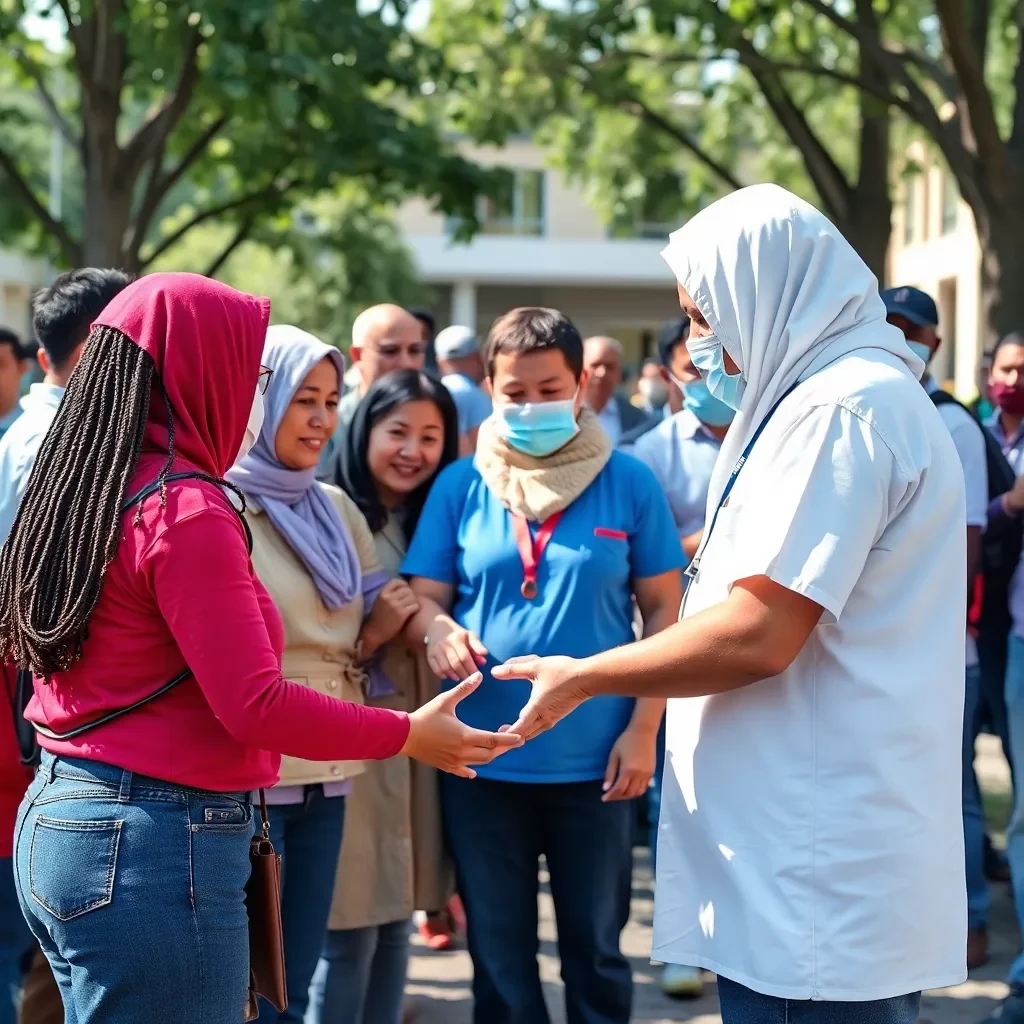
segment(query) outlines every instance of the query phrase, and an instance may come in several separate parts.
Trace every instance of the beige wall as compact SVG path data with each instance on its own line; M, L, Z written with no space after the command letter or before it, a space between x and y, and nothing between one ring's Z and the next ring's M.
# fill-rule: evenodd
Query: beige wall
M13 330L25 339L31 335L31 297L34 292L52 279L52 273L43 261L26 258L12 251L0 249L0 325Z
M553 238L604 239L608 233L596 213L587 205L579 188L567 182L561 172L546 165L544 151L528 139L513 139L503 148L476 146L467 142L459 144L459 150L465 157L482 166L498 166L510 169L538 169L544 171L545 236ZM435 236L444 234L444 216L433 211L425 200L413 199L402 204L397 211L396 220L402 233L408 236L424 235Z
M539 285L477 286L477 331L482 339L496 318L511 308L527 305L540 305L559 309L572 319L584 337L599 334L609 334L622 342L626 351L626 363L636 368L642 362L646 340L649 354L653 354L653 340L658 328L667 318L680 315L677 299L673 289L555 287ZM450 286L434 286L431 307L437 318L438 330L448 325L451 300Z
M889 280L893 286L911 285L924 290L936 300L940 316L939 333L943 341L933 364L935 375L941 381L951 383L959 396L968 400L977 393L977 374L982 351L982 317L980 301L980 248L972 214L968 205L959 199L956 226L951 230L943 230L943 193L946 171L921 147L915 147L910 154L924 172L903 181L901 198L894 212L889 262ZM915 203L916 229L909 240L907 234L907 202Z

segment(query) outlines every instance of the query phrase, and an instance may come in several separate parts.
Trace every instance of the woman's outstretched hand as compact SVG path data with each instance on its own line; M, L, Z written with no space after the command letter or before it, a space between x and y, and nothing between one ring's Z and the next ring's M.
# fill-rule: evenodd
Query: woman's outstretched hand
M456 715L456 707L461 700L476 689L483 677L477 672L447 692L443 693L409 715L410 729L406 742L400 753L424 763L465 778L475 778L476 772L469 766L488 763L507 750L523 745L523 740L513 729L497 733L474 729L461 722Z
M521 737L524 742L549 729L591 696L583 687L578 671L580 663L570 657L559 656L547 657L525 656L511 659L492 670L492 677L498 680L521 679L528 680L532 686L530 699L521 711L517 721L508 731Z

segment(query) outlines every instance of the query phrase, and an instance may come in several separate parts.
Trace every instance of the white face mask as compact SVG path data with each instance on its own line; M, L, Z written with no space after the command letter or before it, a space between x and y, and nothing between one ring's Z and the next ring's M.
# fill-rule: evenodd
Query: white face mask
M255 444L260 435L264 420L264 413L263 396L257 386L250 411L243 440L235 460L236 463L246 456Z

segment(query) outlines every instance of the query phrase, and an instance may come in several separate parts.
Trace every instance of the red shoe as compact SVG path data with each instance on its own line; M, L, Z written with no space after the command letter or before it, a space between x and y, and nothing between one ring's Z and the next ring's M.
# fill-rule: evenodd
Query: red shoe
M443 951L451 949L453 942L453 931L446 911L427 915L419 928L419 933L429 949L436 951Z

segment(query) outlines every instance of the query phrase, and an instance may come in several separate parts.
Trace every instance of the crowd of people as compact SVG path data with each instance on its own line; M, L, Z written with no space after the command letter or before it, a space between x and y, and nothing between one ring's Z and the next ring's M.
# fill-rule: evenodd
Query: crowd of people
M642 817L656 870L655 950L666 994L699 996L705 971L716 972L726 1024L793 1020L895 1024L916 1021L921 989L955 984L987 958L988 883L1011 877L1024 916L1024 800L1008 828L1008 864L987 838L972 757L979 730L996 732L1011 763L1024 760L1024 334L1005 337L991 354L982 416L943 391L927 369L940 345L935 302L912 286L883 291L842 237L817 211L769 185L715 203L672 237L664 255L678 282L681 315L664 325L628 399L622 345L612 337L584 338L561 311L524 306L503 314L482 340L467 326L436 327L428 312L378 304L356 317L348 356L295 326L269 325L269 302L193 275L72 269L34 297L36 354L9 330L0 333L0 644L12 714L0 740L0 1024L238 1021L247 1003L249 839L263 828L282 860L281 901L288 1007L259 1002L259 1019L320 1024L401 1024L411 932L439 950L465 936L472 961L475 1024L544 1024L549 1019L537 963L540 862L548 869L569 1024L627 1024L633 979L619 939L629 917L634 843ZM1024 955L996 1020L1024 1024ZM19 380L35 357L43 378L18 403ZM22 714L36 732L38 766L27 767ZM24 708L17 669L35 681Z

